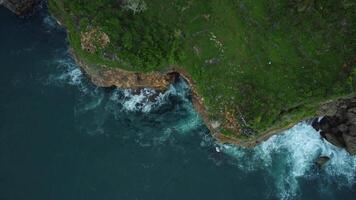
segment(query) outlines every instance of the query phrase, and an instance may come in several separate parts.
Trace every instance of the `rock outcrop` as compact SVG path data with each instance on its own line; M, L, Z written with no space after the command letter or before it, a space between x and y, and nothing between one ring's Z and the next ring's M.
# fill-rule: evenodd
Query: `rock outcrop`
M336 146L344 148L352 155L356 155L356 97L352 98L342 99L328 103L322 106L319 110L317 114L323 117L314 120L312 124L314 128L320 132L321 136Z
M322 169L325 165L330 159L330 157L326 156L321 156L317 158L315 162L316 166L320 169Z
M41 3L41 0L0 0L0 5L2 5L7 8L13 12L18 15L24 15L29 14L33 12L35 7Z
M167 89L171 83L175 81L177 76L175 73L171 72L163 73L165 72L152 72L146 73L134 72L125 70L118 68L109 68L105 66L90 66L79 58L71 48L70 52L76 62L83 70L88 76L91 79L92 83L99 87L110 87L127 88L134 89L151 88L156 90L163 91Z

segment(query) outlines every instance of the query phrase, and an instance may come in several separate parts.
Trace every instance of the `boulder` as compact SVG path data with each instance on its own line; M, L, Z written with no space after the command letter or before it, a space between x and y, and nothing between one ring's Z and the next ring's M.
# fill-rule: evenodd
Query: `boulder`
M326 156L320 156L316 159L315 163L320 170L330 159L330 157Z
M320 119L322 120L316 119L313 120L312 125L318 132L319 130L322 137L323 137L331 143L336 146L344 148L352 155L356 155L356 97L345 99L341 99L331 102L324 104L317 113L324 118Z

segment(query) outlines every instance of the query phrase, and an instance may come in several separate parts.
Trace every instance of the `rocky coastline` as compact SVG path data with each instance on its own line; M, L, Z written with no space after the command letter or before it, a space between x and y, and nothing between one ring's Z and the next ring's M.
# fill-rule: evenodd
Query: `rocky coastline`
M334 145L339 147L344 148L352 155L356 155L356 98L350 98L346 99L340 99L336 101L329 102L321 106L317 114L323 118L317 118L312 122L312 126L317 130L320 131L321 136L327 140Z
M295 125L295 123L290 124L280 129L273 129L261 134L257 136L252 136L247 139L238 139L233 137L229 137L221 133L219 127L214 125L214 121L211 120L204 104L204 99L199 95L193 80L186 71L176 66L170 66L168 71L162 72L155 72L147 73L126 71L118 68L109 68L105 66L90 66L86 63L71 49L70 52L75 60L82 69L96 86L101 87L115 87L136 89L140 89L148 87L158 90L163 91L180 76L185 79L191 88L192 92L192 101L195 108L202 118L214 137L222 143L228 143L246 147L253 147L266 140L273 135L277 134ZM354 95L349 98L336 100L321 105L318 113L311 117L320 117L313 120L312 126L320 132L321 136L334 145L344 148L352 155L356 155L356 99ZM17 15L22 15L33 12L34 7L40 3L40 0L0 0L0 4L9 9Z
M191 89L192 95L192 102L195 109L200 115L214 138L221 142L250 148L254 147L274 135L282 132L292 127L298 122L289 124L282 128L269 130L257 136L252 136L247 139L239 139L226 136L219 131L219 127L214 127L214 123L210 118L204 104L204 100L199 94L196 88L194 81L185 70L176 66L171 66L168 71L162 72L145 73L139 72L132 72L120 69L113 69L102 66L98 70L94 67L89 66L76 55L72 48L70 52L76 62L83 70L95 85L99 87L114 87L136 89L150 88L163 91L179 77L181 77L187 82ZM320 131L321 136L334 145L346 149L352 155L356 155L356 98L352 96L346 98L342 98L332 101L326 102L320 105L319 111L313 116L306 118L300 121L312 121L312 126L318 131Z
M0 5L4 6L5 7L14 13L19 16L24 16L30 14L32 14L35 10L36 7L42 3L42 0L0 0Z

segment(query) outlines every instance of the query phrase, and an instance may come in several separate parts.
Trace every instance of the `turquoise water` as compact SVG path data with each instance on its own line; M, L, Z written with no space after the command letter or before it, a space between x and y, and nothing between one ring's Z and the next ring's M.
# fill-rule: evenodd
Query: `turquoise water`
M302 123L280 135L273 137L254 149L246 149L220 144L212 138L191 105L189 88L183 80L171 86L167 92L159 94L148 88L137 93L129 90L95 88L81 72L68 54L65 33L44 11L29 19L19 19L5 9L0 9L0 200L68 200L169 199L242 200L257 199L356 199L356 158L320 139L319 135L308 124ZM324 169L318 170L312 162L319 155L327 155L333 158ZM146 96L154 96L156 101L150 102Z

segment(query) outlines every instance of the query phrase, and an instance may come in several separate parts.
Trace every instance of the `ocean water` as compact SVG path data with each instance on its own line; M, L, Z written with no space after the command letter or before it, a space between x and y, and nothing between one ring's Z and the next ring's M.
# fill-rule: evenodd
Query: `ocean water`
M253 149L246 149L219 143L213 139L192 106L190 99L190 90L185 82L181 81L171 86L165 93L161 94L149 89L144 89L138 93L130 90L98 88L91 84L73 61L68 53L65 31L44 11L28 19L19 19L4 8L0 9L0 200L133 200L148 199L156 200L165 199L244 200L257 199L333 199L352 200L356 199L356 158L320 139L318 133L307 124L301 123L289 130L275 136ZM329 155L332 159L321 171L315 167L314 160L321 155Z

